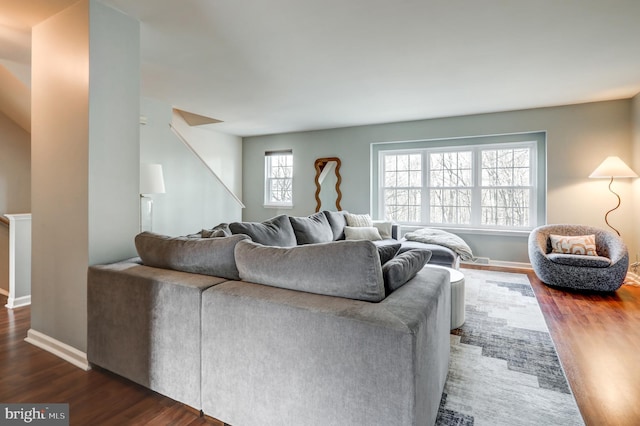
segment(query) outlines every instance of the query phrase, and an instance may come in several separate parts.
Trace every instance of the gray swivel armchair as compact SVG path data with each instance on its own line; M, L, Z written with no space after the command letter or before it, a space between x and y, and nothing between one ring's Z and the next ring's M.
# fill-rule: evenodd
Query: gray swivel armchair
M598 228L584 225L552 224L538 227L530 233L528 247L530 262L537 275L546 285L584 290L607 291L615 291L622 285L626 275L629 263L628 250L622 239L614 233ZM595 235L597 256L552 253L550 234L569 236Z

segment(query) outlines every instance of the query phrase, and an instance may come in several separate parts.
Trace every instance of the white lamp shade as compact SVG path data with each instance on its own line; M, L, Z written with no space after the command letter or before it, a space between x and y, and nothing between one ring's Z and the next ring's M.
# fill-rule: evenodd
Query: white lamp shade
M162 168L162 164L141 164L140 169L140 194L158 194L165 193L165 188Z
M609 156L591 173L590 178L634 178L639 176L617 156Z

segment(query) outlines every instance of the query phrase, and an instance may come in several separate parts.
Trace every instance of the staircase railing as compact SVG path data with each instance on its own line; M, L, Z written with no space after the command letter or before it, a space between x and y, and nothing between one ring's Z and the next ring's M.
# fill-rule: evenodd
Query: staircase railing
M213 176L240 206L242 208L246 207L243 203L235 194L224 182L198 153L194 149L191 145L181 133L171 124L169 124L169 127L178 138L200 161L203 165Z
M9 228L9 294L6 307L11 309L31 304L31 214L7 214L3 217L0 217L2 223L8 224Z

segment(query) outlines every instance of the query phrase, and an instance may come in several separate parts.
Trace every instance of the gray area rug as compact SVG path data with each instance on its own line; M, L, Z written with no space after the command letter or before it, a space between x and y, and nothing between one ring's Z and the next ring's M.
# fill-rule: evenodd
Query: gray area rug
M543 316L526 275L510 273L463 269L465 276L465 324L460 328L452 331L450 367L436 425L580 425L584 424L560 364Z

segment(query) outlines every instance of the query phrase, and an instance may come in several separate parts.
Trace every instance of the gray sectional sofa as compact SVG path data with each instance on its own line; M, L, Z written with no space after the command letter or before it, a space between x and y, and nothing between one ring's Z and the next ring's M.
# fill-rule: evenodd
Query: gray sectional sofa
M365 240L340 241L345 225L336 224L337 214L328 212L306 218L287 218L297 242L279 234L286 225L282 216L263 223L238 223L220 227L189 237L171 238L145 232L135 238L140 258L88 268L88 360L93 363L232 425L429 425L434 423L448 369L450 314L450 288L448 271L422 267L432 254L427 250L411 250L393 255L401 246L396 240L376 244ZM320 228L326 231L321 238L316 234ZM316 241L330 236L332 241Z

